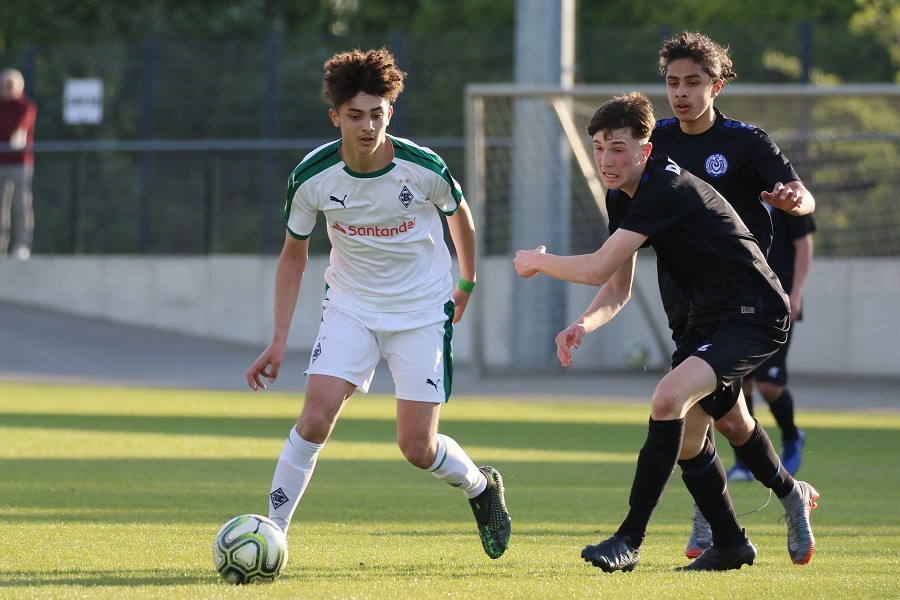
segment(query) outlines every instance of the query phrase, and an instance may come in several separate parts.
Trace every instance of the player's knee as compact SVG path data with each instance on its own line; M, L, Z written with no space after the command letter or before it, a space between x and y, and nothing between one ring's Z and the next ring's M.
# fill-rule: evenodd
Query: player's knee
M427 439L416 437L398 436L398 445L403 455L409 463L421 469L427 469L434 461L434 448L429 444Z
M321 444L326 442L333 427L333 420L325 413L312 410L308 411L305 410L297 424L296 429L301 438L312 443Z
M784 388L777 384L770 382L758 382L757 387L760 394L766 402L771 403L777 400L781 395Z
M651 417L655 420L668 420L681 418L684 406L684 400L680 395L675 387L669 384L663 380L657 387L651 399Z

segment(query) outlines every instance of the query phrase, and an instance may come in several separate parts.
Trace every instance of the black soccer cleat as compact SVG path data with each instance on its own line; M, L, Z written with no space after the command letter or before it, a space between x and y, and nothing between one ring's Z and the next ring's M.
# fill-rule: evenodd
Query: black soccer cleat
M629 535L615 534L596 545L588 545L582 551L581 556L586 561L608 573L620 570L624 572L631 572L639 562L639 547L634 544Z
M745 542L738 547L727 550L721 550L715 546L715 542L697 558L686 566L677 568L676 571L722 571L739 569L744 565L752 566L757 556L757 551L753 544L745 537Z
M484 551L492 559L498 559L508 547L511 533L511 520L505 504L503 483L500 473L492 467L484 466L479 469L487 478L487 486L483 492L469 501L477 523L480 537Z

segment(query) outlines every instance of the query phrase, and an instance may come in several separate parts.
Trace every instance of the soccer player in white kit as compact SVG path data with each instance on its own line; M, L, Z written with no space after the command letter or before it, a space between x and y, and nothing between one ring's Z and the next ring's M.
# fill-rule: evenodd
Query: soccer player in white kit
M246 373L247 384L256 391L275 381L285 356L287 337L308 256L308 242L319 212L324 213L332 249L325 277L327 287L320 327L309 362L305 404L277 462L270 492L269 515L285 532L316 465L317 455L328 438L345 403L357 389L367 392L378 362L386 359L396 387L398 444L407 461L459 489L469 498L485 553L492 559L500 558L509 544L510 524L500 473L490 466L478 468L455 440L438 432L440 406L449 400L453 373L452 326L461 319L476 281L474 225L469 207L443 160L429 149L387 134L394 102L403 89L405 73L398 68L391 53L384 48L364 52L357 50L337 54L324 63L323 98L330 104L329 115L342 138L315 149L302 160L290 177L284 214L287 230L275 277L274 335L271 342ZM458 257L461 277L455 286L451 274L452 263L439 212L444 214Z

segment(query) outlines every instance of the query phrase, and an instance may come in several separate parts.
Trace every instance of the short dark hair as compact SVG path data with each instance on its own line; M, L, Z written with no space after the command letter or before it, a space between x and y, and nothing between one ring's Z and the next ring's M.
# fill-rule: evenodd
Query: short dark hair
M736 77L731 59L728 54L728 48L720 45L702 33L686 31L680 34L667 39L662 43L659 54L659 73L665 77L669 65L672 61L680 59L689 59L700 65L707 74L714 80L721 80L728 82Z
M323 98L337 108L361 93L386 99L392 104L403 90L406 73L398 68L394 57L385 47L375 50L369 50L364 52L359 49L336 54L324 63Z
M645 95L638 92L632 92L614 97L603 104L593 115L587 128L588 134L592 137L598 132L610 132L618 129L627 128L631 131L633 137L640 140L648 139L655 124L655 120L651 102Z

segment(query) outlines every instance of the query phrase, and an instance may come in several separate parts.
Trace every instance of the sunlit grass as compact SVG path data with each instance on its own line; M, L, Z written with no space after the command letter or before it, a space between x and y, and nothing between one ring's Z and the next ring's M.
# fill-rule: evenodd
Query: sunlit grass
M0 598L49 597L168 598L258 597L275 598L516 598L649 598L896 597L900 584L900 514L894 505L900 489L896 450L900 415L889 413L805 412L800 415L809 439L801 475L821 491L820 507L812 515L819 547L810 566L792 566L787 557L780 504L756 483L729 486L742 522L761 553L755 565L732 573L676 574L689 528L690 500L676 473L650 527L637 571L607 575L580 560L580 548L612 532L625 514L635 458L646 434L647 407L583 402L549 403L457 397L442 410L442 430L457 439L478 464L492 464L503 472L513 523L513 543L504 557L492 562L482 553L468 506L461 494L406 464L396 446L393 398L362 395L352 400L320 457L317 472L289 532L290 562L283 578L272 585L237 590L220 582L212 566L211 539L228 517L247 512L264 513L274 462L303 401L297 394L143 390L0 384L0 520L4 541L0 562ZM723 444L722 457L730 463L731 451Z

